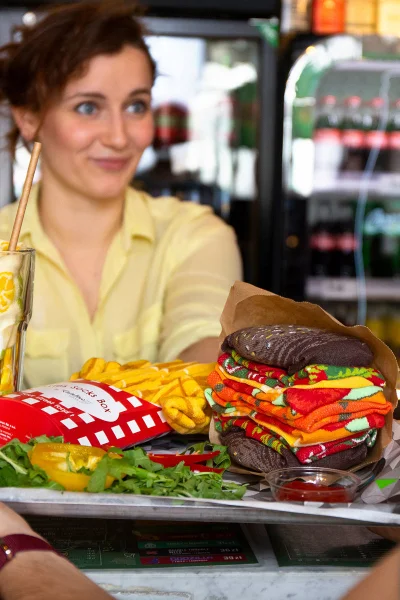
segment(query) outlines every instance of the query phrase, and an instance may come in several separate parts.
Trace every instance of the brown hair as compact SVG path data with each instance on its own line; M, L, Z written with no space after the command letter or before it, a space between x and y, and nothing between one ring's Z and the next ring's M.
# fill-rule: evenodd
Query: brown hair
M0 48L0 101L14 107L23 107L43 115L46 108L62 91L71 78L82 75L89 60L97 55L118 53L124 46L129 45L142 50L148 58L151 71L154 80L156 72L156 67L143 37L145 33L144 28L136 17L137 9L131 2L122 0L91 0L60 6L49 10L32 26L21 25L15 28L16 40ZM19 136L19 130L15 125L8 136L13 153Z

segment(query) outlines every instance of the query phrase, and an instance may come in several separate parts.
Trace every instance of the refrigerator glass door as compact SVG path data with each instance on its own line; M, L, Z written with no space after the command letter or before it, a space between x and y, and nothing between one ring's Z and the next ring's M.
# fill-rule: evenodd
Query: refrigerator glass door
M285 98L283 181L286 206L285 221L285 292L319 303L346 324L366 324L400 355L400 315L398 307L400 295L400 40L368 37L337 36L307 47L301 57L293 64L286 87Z

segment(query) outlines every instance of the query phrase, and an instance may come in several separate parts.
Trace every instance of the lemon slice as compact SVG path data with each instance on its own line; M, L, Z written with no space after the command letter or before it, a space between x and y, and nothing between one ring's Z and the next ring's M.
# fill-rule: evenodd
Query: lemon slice
M4 272L0 272L0 313L4 313L8 311L14 301L15 297L15 287L13 273L6 271Z
M4 354L0 370L0 395L14 391L13 390L13 380L12 357L12 348L7 348Z
M0 241L0 250L3 251L8 251L9 246L9 242L7 241ZM16 250L19 251L24 247L21 245L17 245Z
M13 319L8 317L8 312L7 317L0 315L0 360L2 360L5 350L10 347L14 346L17 340L17 337L19 324L18 320Z

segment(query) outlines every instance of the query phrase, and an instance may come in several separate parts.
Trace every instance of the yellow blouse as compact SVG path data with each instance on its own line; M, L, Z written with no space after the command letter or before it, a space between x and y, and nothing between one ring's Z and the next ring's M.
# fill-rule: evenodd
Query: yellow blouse
M127 192L122 227L110 247L103 271L97 312L91 321L82 296L55 247L43 231L38 214L38 186L33 186L20 238L21 242L36 249L36 259L33 312L27 335L24 368L26 388L65 380L93 355L123 362L143 358L153 361L167 361L175 358L187 347L206 337L220 335L219 319L231 285L241 277L241 262L233 230L211 212L210 208L171 198L155 198L132 189ZM9 239L17 204L5 206L0 212L0 239Z

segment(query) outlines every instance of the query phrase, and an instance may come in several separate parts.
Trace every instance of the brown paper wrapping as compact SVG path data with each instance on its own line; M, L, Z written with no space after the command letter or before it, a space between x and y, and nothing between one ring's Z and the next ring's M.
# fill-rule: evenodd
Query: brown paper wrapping
M382 373L386 381L384 392L386 398L392 405L394 410L397 404L396 384L398 373L398 366L397 361L392 351L366 327L362 326L349 327L342 324L317 305L307 302L298 302L291 300L242 282L236 282L232 287L221 316L221 325L220 346L227 335L246 327L263 325L284 324L295 324L329 330L339 334L355 337L367 343L374 355L372 366ZM382 456L383 449L387 446L392 437L393 411L386 415L385 427L379 431L376 444L366 459L357 469L376 461ZM214 443L219 443L219 437L212 422L210 430L210 440ZM235 466L235 472L248 473L255 473Z

